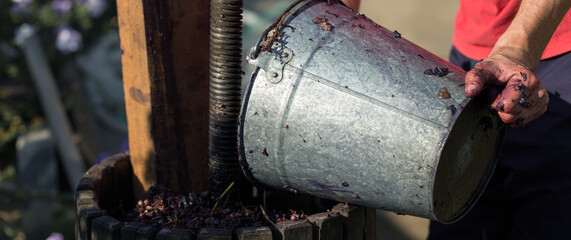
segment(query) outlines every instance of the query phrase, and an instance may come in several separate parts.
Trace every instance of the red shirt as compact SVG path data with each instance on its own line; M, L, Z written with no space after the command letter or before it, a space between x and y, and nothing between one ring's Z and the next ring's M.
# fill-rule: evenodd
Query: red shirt
M470 58L477 60L487 57L495 43L508 27L518 10L521 0L461 0L459 9L455 19L455 29L453 37L453 44L461 53ZM549 58L571 51L571 11L569 11L563 19L551 39L542 55L542 59Z

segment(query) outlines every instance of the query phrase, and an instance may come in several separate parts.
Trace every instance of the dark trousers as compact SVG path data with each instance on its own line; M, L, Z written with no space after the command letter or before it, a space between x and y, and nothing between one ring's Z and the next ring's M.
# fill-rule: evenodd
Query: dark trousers
M540 62L535 71L548 91L550 100L547 112L541 117L521 128L508 128L498 165L490 182L482 196L471 211L458 222L451 224L443 224L431 221L429 239L567 239L571 239L571 52ZM478 61L465 57L453 47L450 56L450 62L466 70L472 69Z

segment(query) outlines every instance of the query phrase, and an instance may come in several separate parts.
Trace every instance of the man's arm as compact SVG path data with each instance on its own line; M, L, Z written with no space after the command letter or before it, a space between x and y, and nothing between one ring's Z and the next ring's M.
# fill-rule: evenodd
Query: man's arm
M360 4L360 0L343 0L341 1L350 8L354 10L354 11L358 11L359 9Z
M485 84L496 86L496 90L491 88L494 100L492 105L504 122L513 127L521 126L538 117L545 112L549 101L547 92L541 82L532 70L538 63L545 48L559 24L571 6L571 0L523 0L518 12L509 27L496 43L488 57L476 65L467 75L465 80L466 84L465 91L467 97L474 97L482 91Z

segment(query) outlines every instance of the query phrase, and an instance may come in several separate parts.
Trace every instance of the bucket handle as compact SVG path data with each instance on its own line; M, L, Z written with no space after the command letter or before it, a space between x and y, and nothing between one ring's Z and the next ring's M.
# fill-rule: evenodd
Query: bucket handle
M287 48L283 48L280 55L280 53L271 54L271 53L262 54L255 59L248 58L248 63L252 64L264 70L266 75L266 79L271 83L278 84L283 78L283 72L286 64L293 59L293 51ZM254 51L253 47L250 51Z
M278 21L269 26L263 33L254 46L249 52L247 57L248 61L256 60L261 52L270 51L271 53L271 46L283 32L286 27L283 23L286 17L293 12L302 7L316 0L297 0L296 2L288 7L281 16ZM267 44L261 45L262 41L266 41ZM272 34L270 32L273 30Z

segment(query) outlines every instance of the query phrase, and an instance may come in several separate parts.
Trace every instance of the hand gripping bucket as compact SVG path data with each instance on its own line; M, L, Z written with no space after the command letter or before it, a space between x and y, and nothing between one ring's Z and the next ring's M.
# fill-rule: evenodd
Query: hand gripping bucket
M460 219L473 205L481 194L492 174L505 130L499 118L488 110L486 100L481 98L467 99L464 94L464 71L380 26L342 5L319 1L300 1L291 6L277 22L269 28L249 54L249 63L256 66L244 96L240 117L239 136L240 161L247 177L258 184L358 205L388 210L449 223Z

